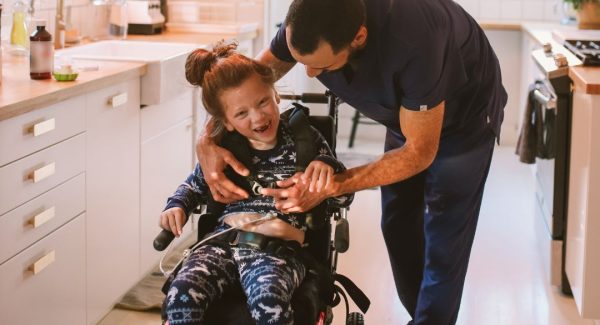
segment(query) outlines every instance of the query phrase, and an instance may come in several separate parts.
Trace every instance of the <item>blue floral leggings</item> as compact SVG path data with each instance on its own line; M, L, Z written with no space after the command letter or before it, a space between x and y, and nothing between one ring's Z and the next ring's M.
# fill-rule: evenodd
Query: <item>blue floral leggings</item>
M297 258L276 256L257 249L232 247L225 249L217 246L205 245L194 251L184 263L181 269L173 281L167 294L165 305L167 317L170 325L187 324L202 324L204 314L209 304L229 289L240 283L247 297L247 303L250 313L257 324L293 324L294 317L290 303L293 292L300 284L304 277L306 271L304 266Z

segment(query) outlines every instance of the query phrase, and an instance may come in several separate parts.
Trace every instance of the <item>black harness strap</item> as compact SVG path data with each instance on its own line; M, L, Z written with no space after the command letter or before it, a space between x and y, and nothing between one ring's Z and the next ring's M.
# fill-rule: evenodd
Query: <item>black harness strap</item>
M340 284L345 290L353 301L354 301L356 305L363 313L367 312L370 306L370 301L368 297L358 288L354 282L345 276L340 274L334 274L333 276L334 280ZM337 300L339 303L339 297Z
M318 139L317 135L312 127L309 118L308 120L309 110L307 107L293 102L294 108L287 110L290 112L288 122L295 141L296 159L296 172L303 172L310 163L317 155L317 149L316 144Z

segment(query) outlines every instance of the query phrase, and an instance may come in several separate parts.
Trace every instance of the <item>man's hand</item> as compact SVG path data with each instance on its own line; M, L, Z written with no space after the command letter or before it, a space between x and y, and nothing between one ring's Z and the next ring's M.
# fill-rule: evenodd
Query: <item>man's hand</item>
M231 166L235 172L246 177L250 173L241 162L237 160L231 152L217 145L206 135L199 137L196 148L198 159L207 183L213 196L214 200L226 204L244 199L248 197L247 193L227 178L223 172L227 165Z
M331 191L333 184L334 171L333 167L322 161L314 160L309 164L301 178L304 184L309 184L309 192Z
M296 173L295 175L285 180L277 182L277 185L282 188L277 189L263 188L261 194L268 196L272 196L274 199L276 208L284 213L298 213L308 211L330 196L326 191L316 192L310 192L308 183L305 184L301 179L302 173Z

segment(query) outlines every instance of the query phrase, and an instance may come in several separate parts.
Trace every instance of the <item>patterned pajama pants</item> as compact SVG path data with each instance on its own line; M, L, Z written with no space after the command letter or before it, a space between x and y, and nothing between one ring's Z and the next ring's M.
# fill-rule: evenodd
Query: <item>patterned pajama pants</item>
M173 281L166 297L166 313L170 325L187 324L202 324L204 313L212 301L221 296L227 290L240 283L248 299L247 304L253 318L257 324L293 324L293 313L290 303L293 292L300 284L304 277L306 271L304 266L296 257L285 257L277 256L255 249L232 247L227 251L218 246L206 245L200 247L190 255Z

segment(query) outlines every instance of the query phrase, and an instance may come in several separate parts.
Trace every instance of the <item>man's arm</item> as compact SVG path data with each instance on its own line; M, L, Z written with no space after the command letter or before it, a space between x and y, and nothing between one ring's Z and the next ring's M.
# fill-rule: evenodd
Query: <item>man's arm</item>
M331 194L336 195L354 192L373 187L391 184L411 177L426 169L434 160L438 150L444 113L445 103L443 102L434 108L427 111L411 111L404 108L400 108L400 123L401 129L406 138L406 143L400 148L389 151L372 163L347 170L346 172L336 175L337 190Z
M274 196L277 208L286 213L307 211L318 204L326 198L354 192L373 187L391 184L411 177L426 169L432 162L437 154L440 138L445 106L443 102L437 106L427 111L411 111L404 108L400 108L400 126L407 142L400 148L389 151L381 156L378 160L368 164L350 169L335 175L333 189L328 193L320 193L310 192L304 188L297 175L279 184L283 187L292 186L284 189L264 189L262 194Z
M268 66L273 70L276 81L282 78L285 74L291 70L296 63L294 62L287 62L279 59L273 54L269 48L265 48L259 53L255 59L260 62Z

